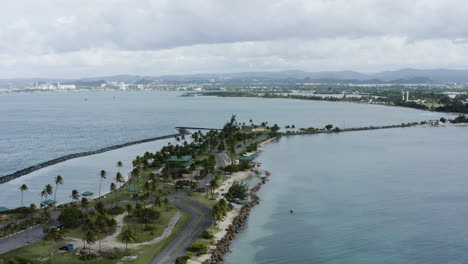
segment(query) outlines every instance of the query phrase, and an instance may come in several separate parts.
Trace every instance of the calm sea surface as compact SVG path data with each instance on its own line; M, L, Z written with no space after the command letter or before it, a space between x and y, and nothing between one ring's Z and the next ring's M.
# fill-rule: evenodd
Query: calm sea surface
M280 139L277 143L269 145L257 160L262 163L263 168L272 172L269 182L260 190L261 204L254 208L246 226L232 245L232 253L227 254L225 264L257 264L316 263L339 264L410 263L415 264L468 263L468 176L466 167L468 154L468 127L433 127L380 130L327 135L296 136ZM290 208L294 210L294 214L289 213Z
M254 209L246 227L232 246L233 253L227 255L226 264L246 263L466 263L468 259L468 227L468 176L466 172L468 127L445 127L441 128L409 128L322 135L288 137L268 146L258 159L266 169L273 172L270 182L259 192L263 202ZM356 104L248 98L178 97L179 92L85 92L79 93L36 93L0 94L0 175L7 174L31 165L71 153L98 149L106 146L173 133L175 126L197 126L220 127L235 113L240 121L267 121L283 126L293 124L297 127L322 127L329 123L343 127L391 124L440 118L447 115L402 108ZM129 173L132 158L147 151L157 151L173 139L168 139L129 147L91 156L71 160L49 167L0 185L0 206L13 207L19 206L20 194L18 187L25 182L31 189L25 193L25 204L40 201L39 191L58 174L64 176L65 184L59 187L56 199L60 202L69 201L71 190L98 192L100 169L108 170L109 177L103 184L103 193L108 191L109 185L117 171L115 164L120 160L124 162L123 174Z

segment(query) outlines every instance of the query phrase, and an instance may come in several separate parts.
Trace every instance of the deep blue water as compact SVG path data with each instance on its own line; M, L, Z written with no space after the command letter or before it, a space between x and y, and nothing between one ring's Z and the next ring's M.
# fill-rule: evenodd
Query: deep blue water
M468 191L468 176L466 168L468 153L468 127L425 127L356 132L328 135L297 136L280 139L277 143L269 145L258 159L264 168L273 172L269 182L260 190L261 204L254 208L246 226L232 245L232 253L227 254L225 264L241 263L246 264L321 263L334 264L413 263L468 263ZM294 214L289 213L290 208L294 210Z

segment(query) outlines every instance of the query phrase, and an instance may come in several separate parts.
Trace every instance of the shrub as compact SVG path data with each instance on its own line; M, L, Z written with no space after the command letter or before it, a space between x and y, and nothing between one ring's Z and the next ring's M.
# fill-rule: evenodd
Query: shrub
M112 215L119 215L124 213L125 212L125 208L124 208L120 206L114 206L116 207L111 207L113 208L108 209L108 213Z
M176 259L175 264L186 264L188 260L192 257L192 255L188 253L186 253L186 254L177 258Z
M189 251L193 252L198 255L206 254L208 251L208 247L204 244L198 242L194 242L188 249Z
M14 257L9 259L6 263L7 264L34 264L38 262L34 260L34 259L22 256L16 256Z
M212 233L207 230L205 230L204 232L203 230L202 237L202 238L207 239L212 239L214 236Z
M74 207L70 207L72 208L67 208L63 210L58 218L58 219L65 227L69 228L78 227L80 224L80 220L82 216L82 214L80 210Z

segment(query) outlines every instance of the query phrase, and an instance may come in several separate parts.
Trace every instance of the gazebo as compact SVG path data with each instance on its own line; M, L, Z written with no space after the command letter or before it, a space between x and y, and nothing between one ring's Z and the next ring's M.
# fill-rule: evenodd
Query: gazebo
M241 162L250 163L254 160L254 157L252 156L243 156L238 159L240 163Z
M89 197L94 195L94 193L89 191L87 191L81 194L83 197Z
M5 207L0 207L0 213L8 211L9 209Z
M54 207L56 203L56 201L51 199L47 199L49 200L45 200L43 203L43 204L48 206L49 207Z

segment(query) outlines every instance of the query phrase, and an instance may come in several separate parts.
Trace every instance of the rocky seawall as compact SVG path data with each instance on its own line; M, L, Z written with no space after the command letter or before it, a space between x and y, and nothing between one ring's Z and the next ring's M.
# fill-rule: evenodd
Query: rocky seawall
M83 152L71 154L54 159L38 164L31 166L8 175L2 176L0 178L0 184L7 182L40 169L50 166L72 159L86 156L93 155L105 152L138 144L165 139L171 138L185 134L182 130L180 133L157 137L135 141L116 145L103 148L98 150L92 151Z
M224 260L224 253L228 252L230 245L246 222L252 208L256 205L260 203L260 198L256 194L257 191L260 190L261 186L267 182L267 178L270 176L268 172L264 178L263 176L261 182L251 189L250 194L250 201L243 205L239 213L239 215L234 218L232 222L227 229L227 232L225 236L215 244L215 248L211 250L211 257L203 262L203 264L213 264L218 263Z

